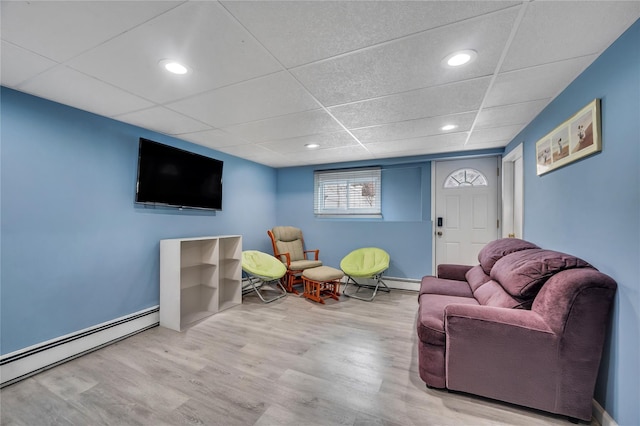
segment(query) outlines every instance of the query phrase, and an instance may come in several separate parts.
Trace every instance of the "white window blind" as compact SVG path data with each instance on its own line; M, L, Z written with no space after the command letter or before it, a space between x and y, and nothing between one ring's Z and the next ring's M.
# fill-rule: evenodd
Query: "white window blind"
M314 211L315 215L339 216L381 217L381 167L376 167L364 168L318 171L314 171Z

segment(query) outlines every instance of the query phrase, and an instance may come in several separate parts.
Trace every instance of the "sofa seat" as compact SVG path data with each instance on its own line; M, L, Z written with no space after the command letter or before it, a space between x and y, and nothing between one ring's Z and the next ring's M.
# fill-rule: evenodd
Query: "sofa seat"
M607 322L616 288L615 281L586 262L574 256L541 248L529 242L517 239L500 239L486 245L478 255L479 265L438 265L438 277L429 276L422 279L418 299L417 331L419 375L428 387L456 390L567 416L573 419L591 420L592 400L607 328Z
M429 342L431 345L444 346L445 344L444 318L443 314L445 307L451 304L467 304L478 305L479 303L472 297L449 296L447 295L430 294L420 296L424 303L419 303L419 311L417 325L417 332L418 336L421 341Z

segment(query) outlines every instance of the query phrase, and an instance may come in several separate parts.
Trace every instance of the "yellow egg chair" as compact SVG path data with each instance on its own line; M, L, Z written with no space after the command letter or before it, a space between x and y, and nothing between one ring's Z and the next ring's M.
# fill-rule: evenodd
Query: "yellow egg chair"
M287 273L287 269L285 265L273 256L259 251L251 250L242 251L243 286L242 291L243 296L254 291L264 303L270 303L285 296L287 292L281 283L282 277ZM275 296L268 298L263 297L266 289L275 292Z
M340 266L347 278L343 293L346 296L362 300L369 301L374 299L378 291L390 292L389 288L382 279L382 275L389 267L390 257L388 253L380 248L372 247L358 248L346 255L341 261ZM372 294L368 297L357 294L363 289L373 289ZM356 287L357 291L350 293L348 292L349 285ZM372 280L368 283L362 283L364 279ZM361 281L360 283L356 279Z

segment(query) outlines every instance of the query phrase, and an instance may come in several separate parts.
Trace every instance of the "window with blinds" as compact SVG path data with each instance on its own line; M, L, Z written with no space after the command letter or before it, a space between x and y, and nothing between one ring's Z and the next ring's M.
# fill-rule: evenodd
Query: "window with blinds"
M314 214L321 216L340 216L381 217L381 168L377 167L365 168L318 171L314 171Z

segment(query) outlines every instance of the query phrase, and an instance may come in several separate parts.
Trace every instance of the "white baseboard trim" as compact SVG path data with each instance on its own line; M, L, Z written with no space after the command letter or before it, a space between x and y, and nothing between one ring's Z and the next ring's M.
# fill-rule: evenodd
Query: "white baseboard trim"
M613 419L595 399L593 399L593 410L592 414L595 420L602 426L618 426L617 422Z
M155 326L159 325L159 307L156 306L63 336L4 355L0 359L0 388L11 384L50 368L98 349Z
M393 289L397 289L415 291L420 291L420 280L400 278L388 277L383 277L383 281L386 283L389 288Z

